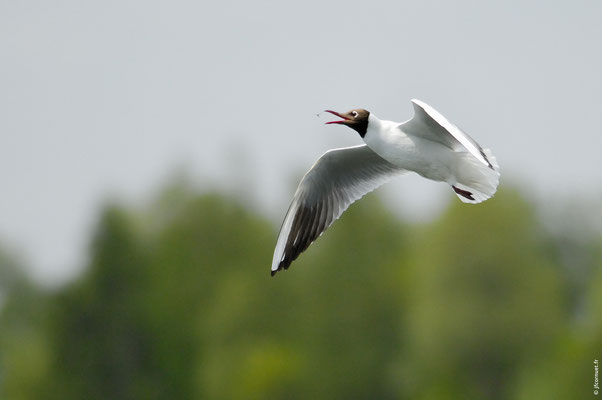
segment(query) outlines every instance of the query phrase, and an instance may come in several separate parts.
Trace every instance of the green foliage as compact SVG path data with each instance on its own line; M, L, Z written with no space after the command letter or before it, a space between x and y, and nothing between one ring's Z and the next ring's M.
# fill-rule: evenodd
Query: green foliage
M534 208L513 192L505 191L480 206L467 206L456 202L438 219L429 225L407 225L394 218L372 194L354 206L288 270L271 279L269 269L276 233L272 225L233 199L216 194L199 195L179 184L166 189L152 205L138 212L114 205L105 207L91 244L89 265L83 277L55 293L46 293L32 286L5 261L0 262L0 277L5 277L5 301L0 314L0 399L305 399L309 398L380 399L484 399L579 398L592 393L593 358L602 356L602 271L594 265L578 316L571 305L574 290L554 249L560 246L545 234L534 216ZM600 245L592 247L591 261L600 265Z
M516 194L503 192L478 208L455 206L423 234L429 238L422 238L412 249L412 258L405 279L413 284L408 293L409 303L407 311L410 345L409 357L414 358L418 368L414 369L418 392L432 380L453 383L447 390L460 398L505 398L515 370L521 363L540 356L559 335L564 314L561 300L565 297L559 282L558 270L546 255L544 243L539 237L532 210Z

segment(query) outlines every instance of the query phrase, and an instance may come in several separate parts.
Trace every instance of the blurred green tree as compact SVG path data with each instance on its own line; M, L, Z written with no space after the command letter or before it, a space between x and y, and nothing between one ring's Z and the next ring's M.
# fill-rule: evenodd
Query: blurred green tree
M592 359L600 354L602 331L602 282L600 242L589 248L582 270L595 272L596 279L578 280L567 278L558 256L559 244L548 237L534 215L534 208L512 190L501 191L495 198L476 207L455 203L431 224L406 224L393 217L373 194L356 204L286 271L271 279L269 269L276 233L270 223L233 198L215 193L202 194L176 181L143 210L111 205L104 207L92 241L88 269L74 282L50 294L32 285L7 258L0 257L0 289L6 296L0 312L0 398L5 399L244 399L373 399L464 399L524 399L538 397L568 399L587 392L593 381ZM573 282L579 282L583 300L582 318L575 315Z
M567 296L562 290L557 266L546 253L545 237L535 219L533 208L512 191L502 190L496 197L477 207L466 207L456 202L438 221L425 229L411 248L411 261L408 270L400 270L403 282L407 286L408 306L406 312L408 331L408 362L404 363L406 379L412 388L410 397L419 399L464 398L507 399L514 384L516 369L524 362L540 357L558 337L565 319L563 300Z
M3 249L0 249L0 399L24 400L37 398L49 374L50 364L50 348L46 336L45 324L47 320L48 310L44 301L45 293L40 289L32 285L28 280L22 264Z

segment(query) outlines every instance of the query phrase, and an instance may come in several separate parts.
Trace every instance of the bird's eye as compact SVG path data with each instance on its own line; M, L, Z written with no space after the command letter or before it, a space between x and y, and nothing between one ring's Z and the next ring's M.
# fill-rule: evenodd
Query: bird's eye
M357 117L358 113L356 111L352 111L351 114L353 117Z

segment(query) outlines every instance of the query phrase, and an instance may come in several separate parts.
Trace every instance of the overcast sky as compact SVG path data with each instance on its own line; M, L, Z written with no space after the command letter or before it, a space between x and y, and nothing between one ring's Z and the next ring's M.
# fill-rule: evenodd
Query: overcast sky
M293 183L326 149L362 143L358 135L342 126L323 126L328 117L315 117L324 108L343 110L362 106L381 118L402 121L412 117L411 98L423 99L495 153L502 169L502 184L517 181L527 197L538 199L579 198L602 202L602 3L598 1L511 1L495 2L461 1L272 1L87 1L0 1L0 242L23 257L40 279L64 279L80 264L102 201L114 195L134 205L153 193L175 168L183 168L201 182L232 189L238 183L253 193L253 204L278 225L292 196ZM406 176L383 188L389 203L403 214L427 218L455 198L446 186Z

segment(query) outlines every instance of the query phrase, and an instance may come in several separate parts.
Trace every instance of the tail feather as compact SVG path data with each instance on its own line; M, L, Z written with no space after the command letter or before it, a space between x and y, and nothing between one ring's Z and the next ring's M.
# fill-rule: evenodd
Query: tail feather
M492 197L496 192L500 177L499 166L496 159L488 148L483 150L491 166L485 164L469 153L458 153L458 162L456 172L456 182L452 185L460 200L466 203L477 204Z

